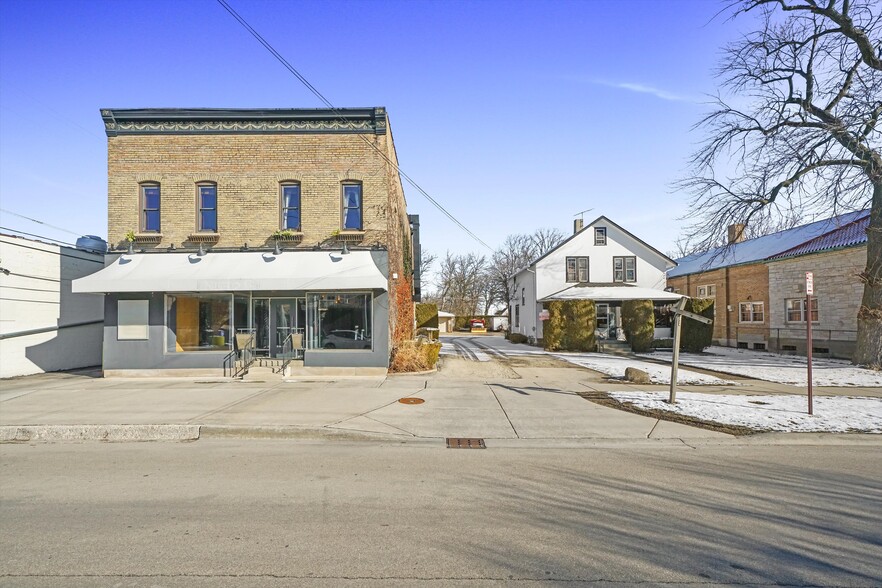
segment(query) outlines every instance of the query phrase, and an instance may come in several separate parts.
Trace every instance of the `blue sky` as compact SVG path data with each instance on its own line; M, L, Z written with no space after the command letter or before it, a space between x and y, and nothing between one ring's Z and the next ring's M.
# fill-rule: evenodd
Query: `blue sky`
M670 251L682 227L687 197L671 191L700 135L689 130L708 107L702 103L717 85L712 73L722 45L749 24L714 16L723 6L714 0L539 2L300 2L229 0L231 5L336 106L387 106L402 168L478 236L495 248L508 234L554 226L569 234L575 213L592 207L585 220L604 214L662 251ZM106 236L106 143L99 114L100 107L319 107L323 106L214 0L32 1L0 1L0 207L77 233ZM421 214L423 246L436 253L484 251L414 190L406 185L409 212ZM72 242L77 237L0 212L0 225Z

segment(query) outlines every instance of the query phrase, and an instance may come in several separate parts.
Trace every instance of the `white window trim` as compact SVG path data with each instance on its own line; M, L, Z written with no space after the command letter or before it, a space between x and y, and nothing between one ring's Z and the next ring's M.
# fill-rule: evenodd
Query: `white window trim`
M716 290L716 285L714 284L697 285L696 294L697 297L710 298L715 298ZM714 289L712 294L708 293L710 288ZM702 289L704 289L704 294L701 293Z
M785 322L791 324L805 324L806 322L807 311L805 303L806 302L806 298L790 298L785 300L785 313L784 311ZM801 301L800 312L801 319L797 320L791 320L789 317L790 309L788 307L788 303L792 301ZM811 320L812 324L820 324L820 305L817 297L812 297L812 301L815 306L818 314L818 320Z
M744 324L761 324L765 323L765 317L766 315L764 305L764 301L747 301L745 302L739 302L738 309L738 322ZM755 316L753 310L752 306L757 304L762 305L763 311L763 320L753 320ZM751 320L746 321L742 319L742 307L747 304L751 305L751 310L750 312Z
M595 227L594 234L594 246L607 246L607 232L606 227ZM602 235L602 242L599 242L598 237Z

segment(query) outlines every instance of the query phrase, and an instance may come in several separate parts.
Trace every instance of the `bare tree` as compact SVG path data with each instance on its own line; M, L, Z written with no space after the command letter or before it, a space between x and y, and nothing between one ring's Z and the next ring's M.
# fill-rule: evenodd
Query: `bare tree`
M740 0L731 4L735 17L750 13L758 16L758 29L726 47L719 72L723 87L737 99L716 98L715 110L697 124L708 136L692 159L692 175L680 184L693 193L690 216L694 222L689 234L694 244L712 245L730 224L776 222L781 210L797 210L809 215L870 208L866 270L861 275L865 288L858 317L858 336L854 362L879 367L882 362L882 151L878 123L882 110L882 10L875 0ZM726 177L718 177L713 170L719 163L735 166Z
M558 246L565 239L565 235L558 229L537 229L534 233L509 235L500 247L496 249L492 255L488 270L489 277L488 286L496 304L502 304L507 308L514 296L512 279L516 273L529 265L532 261Z
M486 308L486 273L487 265L486 258L473 253L455 255L448 252L440 264L437 277L438 290L434 295L437 304L442 308L457 315L469 315L477 313L482 306Z
M793 228L806 222L805 218L799 210L792 210L774 215L768 215L756 220L745 228L742 235L744 239L752 239ZM675 242L675 249L667 254L673 259L678 259L692 255L704 253L712 249L719 249L727 246L728 235L720 234L710 240L705 236L700 236L696 239L691 235L682 235Z

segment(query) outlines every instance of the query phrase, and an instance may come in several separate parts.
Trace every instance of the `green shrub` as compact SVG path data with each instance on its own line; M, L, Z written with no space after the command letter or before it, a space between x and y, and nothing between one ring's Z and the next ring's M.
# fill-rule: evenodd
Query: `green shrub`
M653 349L673 349L673 338L666 338L664 339L659 339L653 340L651 345Z
M439 321L437 305L428 303L417 303L415 306L415 314L417 333L427 336L434 340L438 340L438 333Z
M650 350L654 336L655 321L653 304L651 300L625 300L622 304L622 325L627 340L630 344L633 351L638 352L645 352Z
M688 318L683 318L681 324L681 329L680 350L695 353L699 353L712 344L713 324L704 324ZM714 299L699 299L688 299L685 310L713 319L714 317Z
M511 333L509 336L509 340L513 343L517 343L519 344L527 342L527 336L517 333Z
M549 318L545 323L543 329L543 346L546 350L591 351L596 349L595 333L596 325L596 311L594 302L590 300L572 300L570 301L551 301L545 305L545 309L549 311Z
M419 328L439 328L438 310L437 305L428 303L418 303L415 305L416 327Z

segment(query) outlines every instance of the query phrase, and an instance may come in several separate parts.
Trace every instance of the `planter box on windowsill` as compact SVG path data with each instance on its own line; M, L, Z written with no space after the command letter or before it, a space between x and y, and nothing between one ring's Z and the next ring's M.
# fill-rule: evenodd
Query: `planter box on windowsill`
M341 242L356 243L360 242L364 239L365 235L365 231L342 231L335 236L336 241Z
M303 232L295 232L294 234L290 235L274 236L270 236L268 240L270 242L277 241L281 243L300 243L303 238Z
M195 243L214 243L218 241L219 237L219 233L209 233L196 233L188 235L188 241Z
M136 234L134 237L134 243L145 244L159 244L162 239L162 235L159 233L145 233L143 234Z

